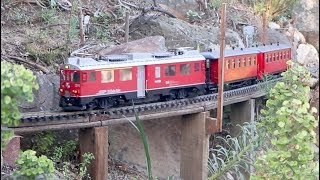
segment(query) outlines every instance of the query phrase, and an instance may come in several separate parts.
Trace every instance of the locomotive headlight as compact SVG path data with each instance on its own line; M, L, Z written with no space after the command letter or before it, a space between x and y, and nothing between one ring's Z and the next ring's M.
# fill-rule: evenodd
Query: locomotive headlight
M65 65L65 69L69 69L69 66L67 65Z
M62 93L63 91L63 89L61 87L59 91Z

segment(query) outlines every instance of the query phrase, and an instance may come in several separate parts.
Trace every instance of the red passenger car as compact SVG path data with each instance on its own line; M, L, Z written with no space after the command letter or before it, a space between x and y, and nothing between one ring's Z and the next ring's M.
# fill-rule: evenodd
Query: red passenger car
M258 56L259 61L258 64L258 79L262 79L263 75L270 74L278 74L281 72L285 71L287 68L287 61L291 60L291 48L289 45L283 44L273 44L275 45L271 45L259 46L258 49L260 53Z

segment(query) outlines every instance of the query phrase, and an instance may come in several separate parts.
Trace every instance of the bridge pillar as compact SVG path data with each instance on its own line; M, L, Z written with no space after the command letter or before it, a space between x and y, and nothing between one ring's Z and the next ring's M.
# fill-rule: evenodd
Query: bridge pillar
M241 132L241 128L236 125L238 124L242 126L244 122L250 122L248 123L254 122L255 116L255 99L251 99L246 101L234 104L231 105L231 111L230 118L231 122L230 135L233 137L238 136ZM252 168L250 165L249 170L250 172L244 171L243 174L245 179L250 179L250 173L252 170L253 167Z
M251 99L246 101L233 104L231 104L231 115L230 113L231 127L230 132L231 136L238 136L241 130L241 128L235 125L237 125L238 124L242 126L244 122L254 122L255 114L255 99Z
M106 126L104 127L99 127L80 129L79 132L79 137L80 149L81 155L82 155L87 152L92 152L95 158L92 162L88 168L88 173L89 171L90 177L94 180L107 180L108 176L108 127Z
M185 180L203 180L207 178L207 169L209 153L209 141L208 128L206 124L212 124L208 118L210 112L200 112L202 113L193 114L182 116L181 144L181 149L180 172L180 177Z

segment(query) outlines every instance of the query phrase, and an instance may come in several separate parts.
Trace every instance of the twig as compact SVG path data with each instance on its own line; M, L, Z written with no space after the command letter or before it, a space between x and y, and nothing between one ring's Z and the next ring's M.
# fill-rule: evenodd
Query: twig
M65 26L70 24L65 24L67 23L63 24L52 24L42 27L40 27L41 30L52 27L57 26Z
M129 37L129 12L126 12L125 21L125 42L128 43Z
M0 55L3 57L11 59L17 61L22 62L37 68L38 69L42 71L47 74L50 72L49 70L44 67L40 65L26 60L21 58L21 57L14 56L8 55Z

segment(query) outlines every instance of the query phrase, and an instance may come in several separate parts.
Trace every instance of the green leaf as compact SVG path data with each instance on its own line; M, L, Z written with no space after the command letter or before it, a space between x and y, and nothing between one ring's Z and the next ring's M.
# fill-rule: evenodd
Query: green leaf
M282 128L283 126L284 128L285 124L284 122L280 122L279 121L278 126Z
M9 96L5 96L4 99L5 104L10 104L11 100L11 97Z

